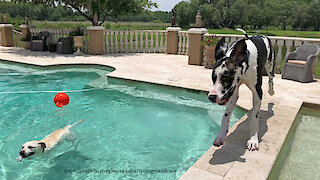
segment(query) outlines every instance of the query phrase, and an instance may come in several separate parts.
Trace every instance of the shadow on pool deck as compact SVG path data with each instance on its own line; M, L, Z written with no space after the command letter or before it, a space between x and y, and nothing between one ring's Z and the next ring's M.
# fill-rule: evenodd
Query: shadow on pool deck
M237 161L244 162L247 160L243 158L240 157L245 154L246 148L246 146L249 134L249 125L250 121L248 117L247 116L246 120L239 124L233 133L232 133L226 138L225 145L221 148L215 151L212 156L211 160L208 162L212 165L221 164L225 164L231 162ZM274 116L273 106L274 104L269 102L268 106L268 110L266 111L261 110L260 112L259 127L259 142L261 142L262 136L267 132L268 128L267 124L267 120L273 116ZM234 145L238 145L236 149ZM248 112L250 118L250 111L249 113Z

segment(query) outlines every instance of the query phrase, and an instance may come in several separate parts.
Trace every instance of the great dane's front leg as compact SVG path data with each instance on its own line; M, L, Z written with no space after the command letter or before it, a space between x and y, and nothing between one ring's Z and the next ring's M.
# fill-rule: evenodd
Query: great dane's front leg
M247 148L250 152L251 151L259 150L259 142L258 138L259 126L259 116L261 104L260 92L262 97L262 91L260 88L257 93L257 91L252 91L253 93L253 107L251 111L250 120L250 138L247 143Z
M219 146L224 144L224 141L226 137L228 131L230 119L230 117L233 111L235 105L239 97L239 86L237 86L234 93L227 104L227 107L221 123L221 126L218 134L216 138L213 143L214 146Z

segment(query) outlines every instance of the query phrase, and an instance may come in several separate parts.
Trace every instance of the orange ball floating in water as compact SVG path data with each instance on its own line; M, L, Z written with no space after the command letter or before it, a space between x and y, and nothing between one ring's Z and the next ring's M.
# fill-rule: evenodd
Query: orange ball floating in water
M69 96L65 93L58 93L54 98L54 102L56 106L61 107L68 104L69 102Z

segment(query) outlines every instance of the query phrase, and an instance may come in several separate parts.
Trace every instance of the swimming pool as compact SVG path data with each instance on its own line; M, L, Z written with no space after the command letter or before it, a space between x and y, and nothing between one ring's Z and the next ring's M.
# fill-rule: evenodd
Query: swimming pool
M303 107L296 118L294 123L291 128L289 133L283 146L274 168L270 174L269 179L278 179L282 180L287 179L320 179L320 158L319 154L320 144L320 134L319 130L320 124L320 111L311 108Z
M210 147L219 129L221 118L225 107L214 105L209 102L205 94L192 91L164 87L156 85L118 80L107 80L105 74L114 70L106 67L84 65L41 67L3 62L0 62L0 107L1 111L0 126L0 177L7 179L63 179L67 178L96 179L131 179L135 178L144 179L177 179ZM16 161L22 144L28 140L41 139L53 131L84 118L86 120L72 129L76 137L75 141L64 141L48 152L20 162ZM60 109L54 105L53 98L58 91L66 91L70 98L70 104ZM232 125L243 116L245 112L236 107L231 119ZM157 170L163 173L155 172Z

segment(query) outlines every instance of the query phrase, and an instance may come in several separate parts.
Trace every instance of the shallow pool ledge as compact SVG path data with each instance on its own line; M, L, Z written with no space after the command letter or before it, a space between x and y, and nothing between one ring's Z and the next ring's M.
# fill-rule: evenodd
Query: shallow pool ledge
M216 147L212 146L180 179L182 180L189 179L194 179L198 177L205 177L208 179L267 179L270 172L292 124L302 105L303 101L296 99L279 98L278 100L271 100L271 98L265 97L260 114L260 128L259 137L261 137L261 141L259 147L259 151L251 152L246 149L246 144L249 134L248 114L241 119L230 129L224 146L220 147ZM290 106L281 105L281 101L290 101Z

